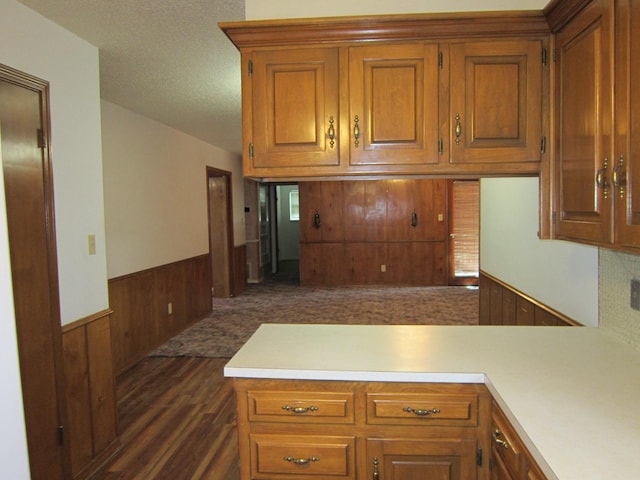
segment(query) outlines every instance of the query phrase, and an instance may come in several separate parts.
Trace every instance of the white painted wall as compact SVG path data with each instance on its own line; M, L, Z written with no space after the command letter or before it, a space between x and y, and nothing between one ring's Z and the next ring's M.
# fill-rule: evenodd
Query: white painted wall
M481 269L517 288L530 296L584 324L592 326L598 326L598 248L560 241L541 240L537 239L538 225L538 178L521 178L499 179L481 179L481 214L480 257Z
M112 278L180 260L208 253L208 228L206 166L232 172L234 240L236 245L245 244L244 213L244 187L241 158L174 129L103 100L102 105L103 146L107 245L108 277Z
M597 249L576 244L556 241L541 241L537 239L538 221L538 195L537 178L515 179L485 179L481 183L481 268L557 310L587 325L598 325L598 276ZM542 10L547 4L548 0L461 0L454 2L443 0L365 0L358 2L346 2L342 0L326 0L322 2L301 2L297 0L245 0L246 19L253 20L260 19L406 13L421 13L504 10Z
M13 0L0 0L0 62L50 82L51 137L61 310L62 323L66 324L107 308L108 304L103 206L98 56L98 49ZM97 254L90 256L88 252L88 237L91 233L96 235Z
M51 146L53 167L60 298L62 324L68 323L108 308L103 205L98 56L96 48L13 0L0 0L0 62L50 82ZM21 479L29 477L19 380L19 373L7 242L6 210L2 207L0 217L0 373L3 380L3 393L0 397L0 408L2 412L0 444L0 462L3 477ZM97 255L88 256L88 234L96 235Z

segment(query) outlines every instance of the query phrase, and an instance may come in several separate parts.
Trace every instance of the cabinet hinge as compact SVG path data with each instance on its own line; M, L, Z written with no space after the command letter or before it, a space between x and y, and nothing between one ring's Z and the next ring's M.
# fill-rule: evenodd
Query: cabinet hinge
M541 139L541 153L544 154L546 153L546 145L547 141L546 136L543 136Z
M251 142L251 144L249 144L249 159L253 160L254 154L254 146Z
M443 143L443 139L441 138L439 138L438 143L438 152L441 156L443 153L444 148Z
M59 425L58 428L58 442L59 446L64 446L64 427L61 425Z
M253 72L253 64L252 60L249 60L248 63L248 75L251 76L252 76Z
M441 70L445 67L444 66L443 54L440 50L438 57L438 65Z
M548 62L548 50L545 48L542 49L541 60L543 65L546 66Z
M45 133L43 129L37 129L37 140L38 148L46 148L46 137Z
M482 466L483 464L483 453L482 449L478 449L477 452L476 457L476 461L478 466Z

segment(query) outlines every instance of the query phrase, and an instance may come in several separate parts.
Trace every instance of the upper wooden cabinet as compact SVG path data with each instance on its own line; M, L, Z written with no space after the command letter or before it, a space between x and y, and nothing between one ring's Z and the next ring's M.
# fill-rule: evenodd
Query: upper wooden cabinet
M549 73L543 61L550 31L542 13L500 12L490 13L333 18L224 23L220 26L242 52L243 76L243 163L245 176L266 179L317 177L346 177L376 175L459 175L538 174L544 153Z
M250 163L255 169L272 168L335 166L340 164L339 148L336 141L339 123L338 49L333 48L294 49L257 51L252 54L250 74L253 80L245 88L244 109L246 116L245 132L251 132L252 150L249 154Z
M614 166L612 155L612 60L612 37L613 0L595 0L579 13L557 34L555 58L556 66L556 167L555 171L556 217L555 233L559 237L602 243L611 242L611 221L613 192L610 174Z
M640 3L631 1L593 0L584 7L578 2L578 10L567 22L562 22L556 36L556 105L555 200L555 231L556 237L604 246L627 249L640 247L640 195L634 193L634 185L640 184L640 174L638 164L640 153L640 93L636 87L640 78ZM566 4L577 4L568 2L556 2L557 9ZM550 17L553 25L553 9Z
M349 48L349 105L351 128L349 140L349 157L351 165L417 165L439 162L438 140L439 120L439 98L438 83L439 79L438 44L411 44L407 45L383 45Z
M451 163L499 163L540 162L544 148L542 106L543 56L542 41L517 40L512 41L460 43L451 45L451 92L450 125Z

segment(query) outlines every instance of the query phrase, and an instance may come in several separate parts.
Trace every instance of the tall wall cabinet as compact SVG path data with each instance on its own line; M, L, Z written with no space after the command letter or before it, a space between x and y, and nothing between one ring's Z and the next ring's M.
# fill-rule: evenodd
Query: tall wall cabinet
M219 25L241 51L243 96L243 163L245 176L263 179L380 175L424 174L477 176L484 174L538 174L544 157L547 134L549 69L546 58L549 36L548 24L541 13L503 12L497 14L441 15L416 15L381 17L358 17L223 23Z
M555 135L556 141L554 179L554 225L556 237L600 245L626 248L640 246L640 198L634 194L634 184L638 185L636 160L640 152L640 93L636 87L640 73L640 29L640 3L633 1L594 0L552 2L547 9L548 18L555 35L556 48L554 53L555 69Z

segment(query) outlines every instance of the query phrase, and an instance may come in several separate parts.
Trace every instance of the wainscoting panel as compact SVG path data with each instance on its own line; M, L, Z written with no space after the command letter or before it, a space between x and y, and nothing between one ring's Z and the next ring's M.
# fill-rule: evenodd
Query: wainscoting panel
M479 280L480 290L479 321L480 325L525 325L548 326L581 326L582 324L532 298L497 278L481 270Z
M211 288L209 255L207 254L109 280L109 301L113 311L112 324L113 355L116 373L120 373L170 338L211 312Z
M64 326L62 335L67 409L69 424L65 433L70 451L73 478L84 478L118 447L117 415L114 372L111 339L110 319L111 311L107 310Z

